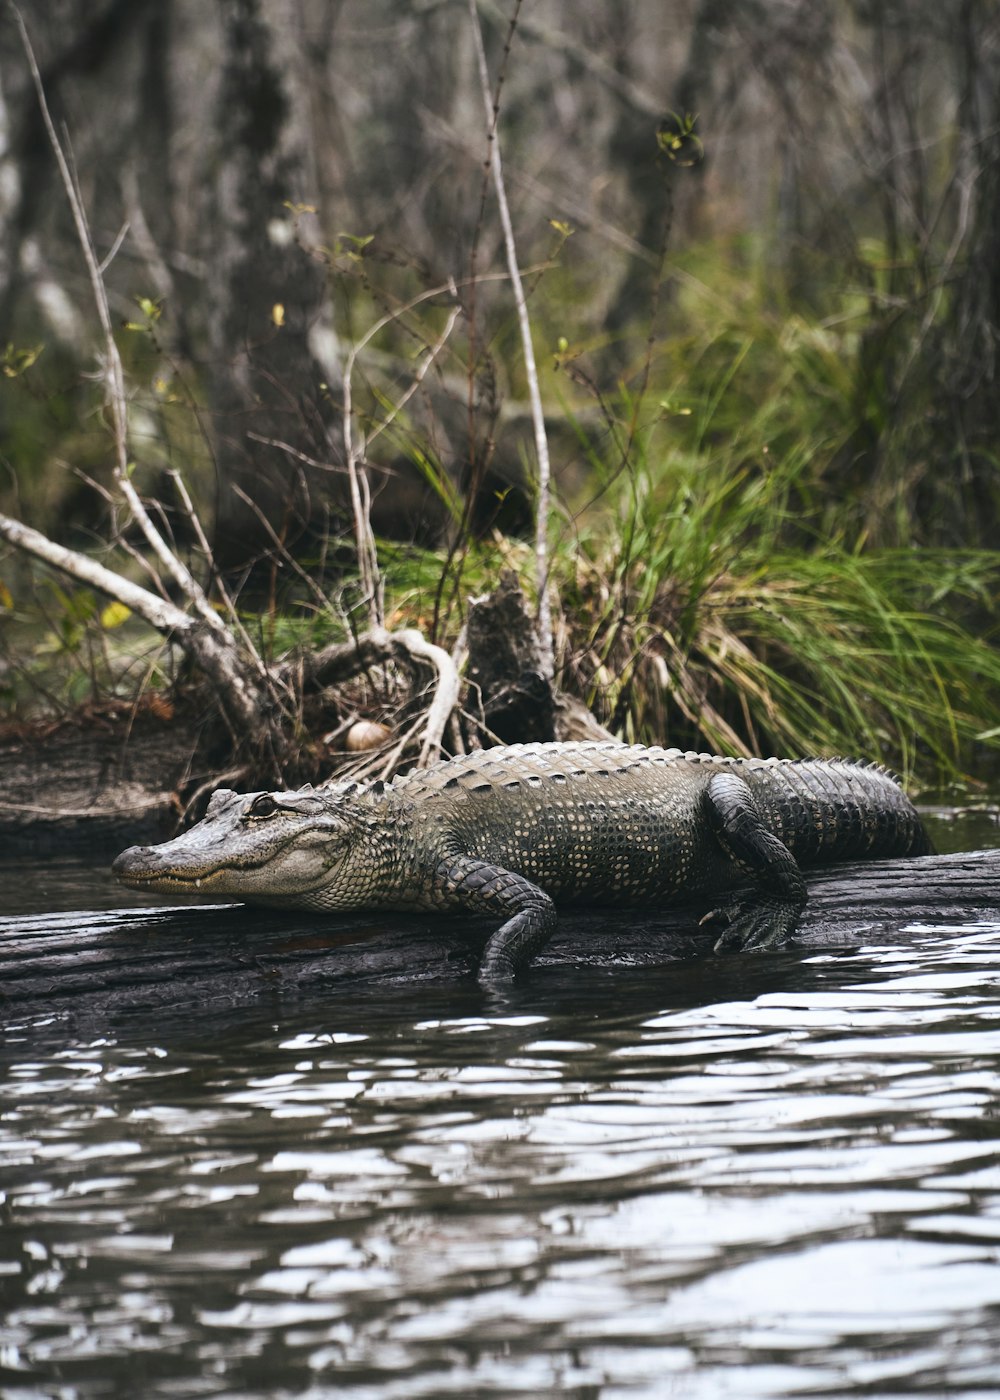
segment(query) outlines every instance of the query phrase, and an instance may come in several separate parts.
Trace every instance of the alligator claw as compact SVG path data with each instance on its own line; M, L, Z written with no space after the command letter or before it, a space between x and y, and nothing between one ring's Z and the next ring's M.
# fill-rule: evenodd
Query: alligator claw
M714 911L707 918L726 918L727 926L714 945L715 953L766 951L781 948L792 940L801 910L797 903L767 898L737 902Z

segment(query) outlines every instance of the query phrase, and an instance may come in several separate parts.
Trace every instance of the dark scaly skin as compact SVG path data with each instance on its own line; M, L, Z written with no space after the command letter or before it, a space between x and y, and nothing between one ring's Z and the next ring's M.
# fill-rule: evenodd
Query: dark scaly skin
M781 947L793 934L807 896L799 865L927 853L931 848L915 811L890 772L848 760L740 760L610 743L514 745L443 762L382 783L242 796L220 789L202 822L170 843L122 852L112 867L126 885L169 892L197 889L259 903L315 909L465 909L503 920L484 951L479 978L488 985L508 981L524 969L556 927L555 904L579 902L635 907L693 895L723 896L736 886L752 885L750 893L714 912L726 922L717 950Z

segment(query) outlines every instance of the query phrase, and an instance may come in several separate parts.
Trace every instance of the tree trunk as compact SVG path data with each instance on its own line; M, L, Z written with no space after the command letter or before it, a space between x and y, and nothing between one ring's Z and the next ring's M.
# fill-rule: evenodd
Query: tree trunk
M220 478L214 557L218 562L240 562L271 541L263 520L282 538L294 537L312 514L319 478L306 476L303 458L331 461L329 389L337 390L340 370L328 328L325 269L297 243L292 208L315 203L316 183L307 100L300 77L306 65L299 46L297 6L256 0L225 0L223 65L218 103L219 148L224 159L206 225L212 230L209 258L212 312L209 334L213 347L210 380Z

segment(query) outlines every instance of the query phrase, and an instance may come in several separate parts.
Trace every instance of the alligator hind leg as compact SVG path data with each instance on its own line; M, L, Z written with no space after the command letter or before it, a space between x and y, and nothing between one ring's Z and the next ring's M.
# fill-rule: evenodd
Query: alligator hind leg
M727 926L715 945L716 952L762 950L780 947L791 939L806 901L806 886L798 866L787 846L765 825L747 784L734 773L718 773L712 776L703 798L707 818L722 849L754 880L756 891L706 916L726 918Z
M556 926L557 917L553 901L543 890L519 874L464 855L454 855L442 861L436 873L436 885L451 903L475 913L503 916L505 921L491 936L486 944L478 971L478 980L483 986L491 987L510 982L523 971L548 940Z

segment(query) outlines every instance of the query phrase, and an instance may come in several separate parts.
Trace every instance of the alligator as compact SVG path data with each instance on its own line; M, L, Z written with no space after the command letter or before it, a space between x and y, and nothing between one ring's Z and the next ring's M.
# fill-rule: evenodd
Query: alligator
M257 904L316 910L467 910L504 920L486 943L478 974L483 985L502 984L522 973L556 926L555 904L578 903L649 907L671 899L724 896L721 907L704 916L724 925L714 947L720 952L777 948L791 940L807 898L801 865L929 853L932 849L917 814L894 775L879 765L842 759L739 759L603 741L502 746L443 761L384 782L340 782L317 788L243 794L217 789L201 822L157 847L130 847L114 860L112 872L130 888L172 893L210 892Z

